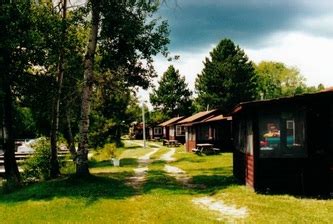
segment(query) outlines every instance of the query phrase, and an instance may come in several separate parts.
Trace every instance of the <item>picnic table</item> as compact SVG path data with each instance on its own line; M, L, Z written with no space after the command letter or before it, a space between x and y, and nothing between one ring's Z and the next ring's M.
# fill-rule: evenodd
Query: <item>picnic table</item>
M164 140L163 143L163 145L170 147L177 147L181 144L176 140Z
M217 153L221 150L217 148L214 148L214 145L210 143L200 143L196 145L198 147L194 149L191 150L194 151L196 153L207 153L205 154L209 153L214 152L212 153Z

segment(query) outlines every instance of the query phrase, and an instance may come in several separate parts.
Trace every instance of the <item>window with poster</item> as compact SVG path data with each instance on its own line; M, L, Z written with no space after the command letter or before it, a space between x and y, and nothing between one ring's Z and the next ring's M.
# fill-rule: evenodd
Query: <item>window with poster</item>
M305 132L304 121L305 117L304 112L300 111L288 111L290 112L268 113L261 113L259 117L259 125L260 147L260 158L284 158L288 157L297 158L306 156L306 150L304 144Z

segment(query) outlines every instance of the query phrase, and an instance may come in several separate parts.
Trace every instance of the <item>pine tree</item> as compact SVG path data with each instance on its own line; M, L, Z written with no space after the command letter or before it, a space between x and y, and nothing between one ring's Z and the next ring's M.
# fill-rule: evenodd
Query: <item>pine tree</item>
M218 45L210 54L210 58L206 58L204 64L204 68L197 78L195 83L195 87L197 94L196 105L200 111L207 108L218 108L224 113L229 113L236 104L243 101L247 101L255 99L256 95L256 76L252 62L249 61L243 50L237 46L229 39L222 39Z
M177 116L186 115L192 114L193 110L191 97L193 93L189 90L185 81L185 77L181 77L178 70L177 70L171 65L163 75L160 81L159 80L159 85L158 89L154 89L152 94L150 94L150 100L156 111L160 111L169 118Z

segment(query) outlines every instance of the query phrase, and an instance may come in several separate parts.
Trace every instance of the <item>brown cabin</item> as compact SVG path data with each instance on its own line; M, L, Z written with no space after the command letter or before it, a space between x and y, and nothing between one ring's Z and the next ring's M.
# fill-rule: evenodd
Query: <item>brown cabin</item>
M185 128L179 125L176 123L186 118L183 116L179 117L175 117L168 120L158 125L163 128L163 139L170 140L176 140L182 144L186 143L185 142Z
M333 91L328 91L310 94L307 94L291 97L260 101L248 102L239 104L233 112L233 127L234 145L235 149L233 157L233 168L234 176L243 183L253 188L258 191L269 192L301 194L318 195L332 193L333 171Z
M191 152L196 148L197 144L204 143L208 143L213 144L215 148L225 149L229 147L229 151L231 148L230 140L231 126L231 117L225 117L217 110L206 111L197 113L177 123L179 125L186 127L186 132L185 136L186 142L186 151Z
M162 139L163 137L163 127L159 126L160 125L157 125L148 127L149 129L149 139L153 140Z

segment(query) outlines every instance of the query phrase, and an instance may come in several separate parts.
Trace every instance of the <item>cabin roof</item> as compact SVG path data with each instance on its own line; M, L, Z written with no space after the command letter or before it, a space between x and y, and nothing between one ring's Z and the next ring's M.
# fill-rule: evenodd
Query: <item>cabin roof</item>
M163 122L164 123L159 124L159 126L163 127L172 125L173 124L185 118L185 116L181 116L179 117L175 117Z
M224 116L221 114L222 115L213 116L204 121L205 122L210 122L219 121L228 120L232 120L232 117L230 116Z
M233 110L232 113L233 115L242 111L246 108L254 108L260 106L268 106L286 103L305 102L316 102L317 99L323 97L323 101L327 99L324 97L333 97L333 87L330 87L319 92L313 93L307 93L299 95L294 96L284 97L266 100L259 100L244 102L239 103ZM327 100L328 103L331 100Z
M208 111L203 111L195 114L178 122L177 124L187 124L195 122L202 121L202 120L208 118L206 117L210 117L217 113L219 111L216 109Z

